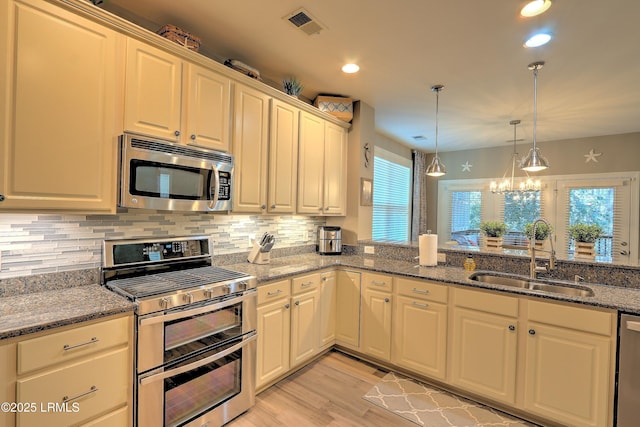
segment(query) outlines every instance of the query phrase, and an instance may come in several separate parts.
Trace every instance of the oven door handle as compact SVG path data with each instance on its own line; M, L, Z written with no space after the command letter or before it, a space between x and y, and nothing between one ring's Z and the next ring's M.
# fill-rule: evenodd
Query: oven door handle
M240 349L252 341L257 340L257 333L254 331L243 337L241 342L225 350L208 357L181 367L148 376L140 379L140 385L143 385L168 378L200 367L206 365L222 358Z
M237 304L251 298L255 298L257 292L256 288L248 290L241 296L223 301L218 303L206 305L204 306L189 310L175 312L163 315L141 319L139 321L139 325L141 326L165 322L208 312L217 310Z

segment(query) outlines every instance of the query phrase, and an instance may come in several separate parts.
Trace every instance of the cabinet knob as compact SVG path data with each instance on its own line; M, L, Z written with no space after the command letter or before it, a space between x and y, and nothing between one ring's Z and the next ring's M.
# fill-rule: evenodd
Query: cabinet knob
M509 325L508 328L510 331L515 331L515 329L516 329L514 325Z
M266 209L266 205L262 204L264 205L261 205L261 209L264 210Z
M181 132L180 134L180 131L176 130L174 133L175 136L180 136Z
M190 137L191 140L195 140L196 139L196 135L194 134L193 133Z
M623 251L620 251L620 255L621 255L625 256L629 254L629 252L625 250L621 250ZM1 201L2 201L1 197L0 200Z
M319 207L319 211L322 211L324 209L321 207Z
M535 335L536 333L537 332L533 329L531 329L527 332L531 335Z
M0 195L0 202L4 201L5 200L5 196L1 194Z
M163 309L167 309L169 304L169 299L165 297L159 300L159 304Z
M331 208L328 207L324 208L324 210L329 211L329 209Z
M271 209L275 209L276 207L275 203L274 205L273 203L271 206Z
M385 298L384 301L385 303L389 303L390 301L390 299L389 298Z
M296 301L295 304L297 306L299 306L300 302L301 301Z
M285 304L284 308L287 309L291 308L290 307L290 304L286 303L288 304Z

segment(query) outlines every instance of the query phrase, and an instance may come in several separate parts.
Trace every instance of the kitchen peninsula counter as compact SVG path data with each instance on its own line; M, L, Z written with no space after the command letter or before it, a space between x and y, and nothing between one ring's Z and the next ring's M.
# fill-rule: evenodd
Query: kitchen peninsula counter
M123 313L134 312L135 304L99 285L84 285L59 289L28 293L0 298L0 340L24 335Z
M458 267L441 266L433 267L421 267L413 263L377 257L370 257L355 255L323 256L315 254L303 254L299 255L276 258L272 258L269 264L260 265L247 263L225 265L221 267L250 274L257 278L258 285L324 269L337 267L352 268L453 284L516 294L533 296L546 299L571 302L617 310L628 313L640 314L640 289L636 289L580 282L578 286L591 288L594 292L594 296L572 296L485 283L469 280L470 272Z

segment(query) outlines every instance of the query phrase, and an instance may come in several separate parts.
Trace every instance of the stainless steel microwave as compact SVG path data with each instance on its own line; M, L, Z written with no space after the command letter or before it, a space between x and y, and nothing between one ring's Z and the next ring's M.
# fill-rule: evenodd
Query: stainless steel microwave
M135 135L125 134L120 137L119 164L119 207L174 211L206 212L232 210L233 156L225 153L191 147Z

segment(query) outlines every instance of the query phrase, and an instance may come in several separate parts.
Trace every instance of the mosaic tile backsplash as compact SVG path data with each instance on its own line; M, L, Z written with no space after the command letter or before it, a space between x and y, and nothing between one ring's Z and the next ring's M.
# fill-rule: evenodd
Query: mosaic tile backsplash
M102 243L105 239L208 235L212 235L214 240L214 256L246 252L251 248L249 241L250 236L259 236L268 231L276 236L275 248L282 248L314 244L317 227L326 223L323 217L208 214L143 211L129 211L115 215L46 215L0 214L0 279L47 273L53 273L98 268L102 260Z

